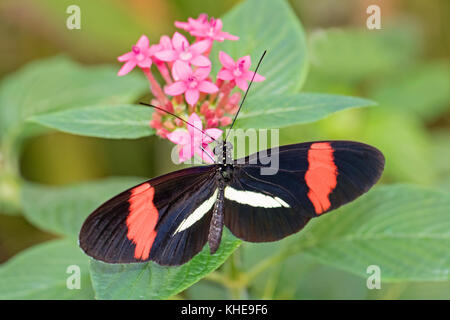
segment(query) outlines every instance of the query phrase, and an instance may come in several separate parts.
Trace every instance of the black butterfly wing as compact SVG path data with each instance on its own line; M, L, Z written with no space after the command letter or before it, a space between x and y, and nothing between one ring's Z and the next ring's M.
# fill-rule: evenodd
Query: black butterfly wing
M98 260L110 263L131 263L152 260L162 265L177 265L182 264L190 259L202 249L207 240L212 209L217 193L216 180L214 176L216 172L216 165L188 168L170 173L147 181L121 193L103 204L90 215L83 224L79 237L79 243L82 249L90 256Z
M264 150L267 154L257 153L235 161L234 172L230 183L225 190L225 212L224 223L234 235L246 241L257 242L275 241L299 231L312 218L319 216L353 200L369 190L380 179L384 166L384 158L381 152L375 148L365 144L349 141L321 141L282 146L277 149ZM275 175L271 167L278 168ZM278 155L278 165L274 162Z

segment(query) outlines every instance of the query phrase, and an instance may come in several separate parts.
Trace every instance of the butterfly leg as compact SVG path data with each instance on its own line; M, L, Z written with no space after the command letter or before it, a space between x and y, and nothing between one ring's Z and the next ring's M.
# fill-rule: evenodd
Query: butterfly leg
M222 235L224 220L224 185L223 181L220 181L218 187L218 194L213 210L208 237L208 241L210 248L210 253L213 254L216 252L220 244Z

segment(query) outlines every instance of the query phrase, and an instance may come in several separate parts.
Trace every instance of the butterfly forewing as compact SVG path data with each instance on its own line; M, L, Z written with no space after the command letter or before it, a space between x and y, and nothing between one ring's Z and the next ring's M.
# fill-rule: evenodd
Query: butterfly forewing
M213 197L217 188L214 176L216 172L216 165L189 168L173 172L157 178L149 180L118 195L106 202L97 209L87 218L82 227L79 238L81 248L89 255L96 259L110 263L128 263L152 260L164 265L179 265L189 260L202 249L207 240L210 219L214 202Z
M236 161L233 177L225 193L225 224L233 234L244 240L254 242L262 242L278 240L302 229L310 219L337 208L342 205L353 200L365 192L379 180L384 166L384 158L380 151L370 146L360 143L348 141L319 141L283 146L278 149L268 150L267 155L255 154ZM273 175L263 174L261 169L270 165L268 158L278 156L279 162L278 171Z

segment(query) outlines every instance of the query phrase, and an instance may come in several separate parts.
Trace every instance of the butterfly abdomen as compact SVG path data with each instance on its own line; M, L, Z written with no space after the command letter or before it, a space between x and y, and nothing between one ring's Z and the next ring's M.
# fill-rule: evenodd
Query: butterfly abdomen
M210 248L210 253L213 254L216 252L219 247L221 241L224 222L224 182L219 182L217 199L214 205L208 236L208 241Z

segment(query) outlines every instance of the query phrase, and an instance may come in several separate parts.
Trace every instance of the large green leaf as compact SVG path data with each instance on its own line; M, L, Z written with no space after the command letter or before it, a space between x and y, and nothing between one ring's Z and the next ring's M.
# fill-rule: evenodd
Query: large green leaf
M64 132L81 135L112 139L133 139L148 136L154 133L154 129L150 127L151 116L153 109L146 107L134 105L129 105L107 106L102 105L100 106L92 106L72 109L31 117L29 120Z
M307 51L305 37L302 26L292 10L284 0L247 0L235 7L223 17L223 30L240 37L238 41L227 40L221 43L215 43L211 55L213 66L213 74L218 72L221 67L218 57L219 51L225 51L235 59L247 55L251 56L253 69L264 51L268 51L258 72L267 78L263 83L255 83L250 96L290 93L297 92L300 88L306 76L307 66L306 57Z
M396 68L403 67L411 63L417 54L418 50L418 40L416 28L404 25L400 27L396 26L389 26L376 32L365 29L338 29L320 30L311 34L308 41L313 77L320 76L320 80L336 82L338 80L360 80L365 77L391 72Z
M91 299L95 296L90 282L88 264L89 260L82 252L74 240L55 240L35 246L20 253L7 262L0 266L0 299ZM80 267L81 283L80 289L68 289L66 284L68 279L74 273L68 273L68 267L74 265Z
M239 245L241 241L232 236L230 232L225 229L220 247L214 255L210 255L208 245L197 255L192 260L185 264L177 267L166 267L160 266L152 262L148 263L134 264L108 264L94 260L91 261L91 274L93 286L96 293L96 298L103 299L165 299L178 293L196 282L220 266Z
M366 272L368 266L377 264L380 268L382 282L403 281L444 281L450 279L450 200L449 195L438 190L415 186L399 185L379 187L354 202L320 218L310 223L310 227L291 243L291 252L301 252L309 255L326 264L332 265L364 277L369 276Z
M25 218L41 229L57 234L65 235L73 237L77 237L84 219L94 210L105 201L117 194L143 181L143 178L123 177L116 177L93 182L82 183L71 186L56 187L54 186L47 186L31 183L24 183L22 190L22 199Z
M114 61L117 56L129 50L142 34L147 34L153 43L159 40L151 35L157 35L173 25L171 15L174 10L164 10L165 3L144 2L135 6L125 2L104 0L91 1L87 0L42 0L38 1L30 0L17 1L13 0L2 0L2 12L8 12L11 17L9 21L16 28L27 29L26 35L34 35L35 43L41 39L62 51L69 52L73 56L80 57L85 61ZM80 29L71 30L66 27L66 23L71 14L67 13L68 7L76 5L80 8L81 18ZM28 19L13 19L19 13ZM4 20L8 19L5 13Z
M400 108L409 112L412 111L416 113L422 118L429 121L437 118L449 110L450 106L450 62L438 62L424 65L409 69L395 76L385 78L372 89L371 96L381 104L393 108Z
M0 137L12 131L17 130L24 120L33 115L56 110L98 104L111 105L131 102L144 92L148 85L144 79L136 74L132 74L126 77L116 77L117 67L106 66L85 67L71 61L65 57L59 56L44 60L32 62L17 72L4 79L0 86Z
M375 105L375 102L365 99L345 96L311 93L301 93L288 95L270 96L250 98L241 112L236 123L236 127L247 128L279 128L291 125L316 121L329 115L335 112L349 108L360 107Z
M385 176L395 181L409 182L432 185L436 178L436 168L430 163L433 163L432 144L431 138L420 120L415 117L410 113L388 108L381 107L370 110L366 119L363 132L359 134L358 138L377 147L385 154L386 159Z
M447 192L450 192L450 161L449 163L450 155L450 130L446 129L439 129L433 131L432 135L432 139L433 147L432 149L434 157L433 167L435 167L438 173L438 177L437 181L439 187Z

